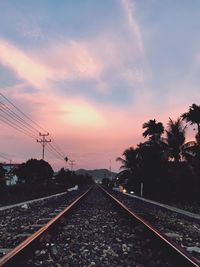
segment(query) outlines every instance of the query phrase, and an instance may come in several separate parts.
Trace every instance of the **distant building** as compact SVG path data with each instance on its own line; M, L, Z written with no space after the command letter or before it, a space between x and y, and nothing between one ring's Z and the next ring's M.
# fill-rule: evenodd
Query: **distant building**
M5 182L7 186L15 185L17 183L18 179L18 177L14 174L14 170L20 167L21 165L22 164L14 163L0 163L0 164L4 169L6 171L5 176Z

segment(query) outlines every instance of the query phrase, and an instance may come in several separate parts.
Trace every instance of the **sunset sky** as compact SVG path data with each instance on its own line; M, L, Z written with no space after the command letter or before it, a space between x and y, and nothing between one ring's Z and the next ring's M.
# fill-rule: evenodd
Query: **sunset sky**
M112 169L117 171L120 165L114 160L120 156L125 148L136 145L142 140L142 124L150 119L155 119L162 122L165 127L169 117L175 119L188 109L192 103L200 104L200 0L194 0L57 0L0 0L0 91L25 113L53 136L57 143L68 157L76 161L76 168L109 168L109 160L112 159ZM0 136L0 152L5 154L15 162L21 162L31 158L41 158L41 145L34 140L0 122L1 127ZM64 161L57 159L54 155L46 154L46 158L56 170L64 165Z

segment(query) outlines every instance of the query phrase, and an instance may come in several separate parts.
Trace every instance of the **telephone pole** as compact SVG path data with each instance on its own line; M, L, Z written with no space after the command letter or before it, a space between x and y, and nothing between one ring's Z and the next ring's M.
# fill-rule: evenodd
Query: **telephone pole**
M73 171L73 168L75 164L75 160L69 160L69 164L71 168L71 171Z
M37 142L42 144L42 158L44 161L44 151L46 143L50 143L51 141L51 139L47 140L45 137L49 136L49 133L45 134L38 133L40 134L38 135L42 137L39 141L37 138Z

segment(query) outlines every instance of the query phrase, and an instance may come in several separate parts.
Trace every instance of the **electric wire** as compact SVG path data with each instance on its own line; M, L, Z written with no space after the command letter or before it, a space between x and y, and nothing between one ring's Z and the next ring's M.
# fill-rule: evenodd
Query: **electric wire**
M43 131L46 132L46 130L38 124L28 116L20 109L14 104L5 96L1 93L0 94L10 105L11 105L19 112L26 118L32 122L32 123L38 127Z
M2 158L6 160L11 160L5 156L1 153L0 154L0 158Z
M57 158L61 160L63 160L63 157L62 157L56 153L55 154L55 150L53 150L48 144L46 147L47 151L53 155Z
M53 144L49 143L46 145L48 146L60 157L64 160L64 159L63 155L58 152L52 145Z
M63 156L64 158L65 156L65 154L57 143L54 139L55 138L51 138L52 142L53 143L55 148L59 151L60 151L60 152Z
M35 130L33 133L33 131L30 127L25 124L27 123L22 122L22 121L11 114L3 109L2 108L0 105L0 111L7 116L12 120L22 126L26 128L27 130L28 131L32 133L33 134L35 134ZM0 115L1 117L1 113Z
M4 119L0 118L0 122L1 121L13 128L18 131L28 136L28 137L32 137L31 138L35 139L35 136L33 136L23 130L22 130L19 128L15 126L11 123Z
M38 135L39 131L36 127L35 126L37 126L45 132L47 132L44 128L34 121L21 110L6 97L1 93L0 92L0 96L1 96L13 107L19 112L23 115L23 117L14 111L6 104L0 101L0 110L3 114L0 113L0 121L4 122L6 124L16 130L32 138L37 139L36 132ZM60 159L64 160L66 156L64 152L60 149L59 145L56 143L54 139L52 139L52 143L50 146L51 153L54 153L54 157L56 154ZM30 125L32 124L36 125L34 126ZM29 122L26 121L28 120Z
M48 143L48 144L51 148L55 150L55 152L61 156L63 158L64 158L63 154L58 151L54 146L52 143Z
M6 120L10 122L10 123L15 125L17 127L21 129L31 135L35 137L36 139L36 134L35 136L32 132L28 132L30 131L25 129L19 125L14 121L13 121L10 119L1 114L0 113L0 117L1 117Z
M8 115L13 117L14 118L15 118L22 123L28 125L26 126L30 128L38 133L40 131L34 127L22 118L16 113L12 110L4 103L3 104L0 100L0 107L3 112L6 112ZM3 110L4 108L4 111Z

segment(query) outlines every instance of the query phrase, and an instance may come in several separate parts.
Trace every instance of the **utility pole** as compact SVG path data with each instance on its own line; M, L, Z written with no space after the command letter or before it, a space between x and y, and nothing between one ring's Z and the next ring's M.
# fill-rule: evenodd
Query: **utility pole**
M73 171L73 168L75 164L75 160L69 160L69 166L71 167L71 171Z
M49 133L45 134L38 133L40 134L38 135L42 137L39 141L37 138L37 142L42 144L42 158L44 161L44 151L46 143L50 143L51 141L51 139L47 140L45 137L49 136Z

